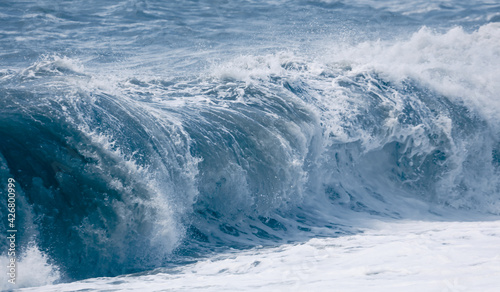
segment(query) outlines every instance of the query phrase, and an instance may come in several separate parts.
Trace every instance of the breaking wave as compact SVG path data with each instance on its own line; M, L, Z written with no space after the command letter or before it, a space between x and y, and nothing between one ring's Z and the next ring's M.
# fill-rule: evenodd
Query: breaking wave
M79 279L98 276L109 276L151 269L226 247L243 247L292 241L304 236L333 235L350 231L355 225L352 220L360 214L397 218L426 213L440 214L444 210L468 210L490 214L500 214L500 126L499 122L500 28L499 24L488 24L471 33L457 27L441 34L424 27L406 40L372 41L349 46L323 42L318 49L321 53L308 55L283 51L266 55L246 55L213 65L201 75L162 77L126 72L116 75L85 68L81 61L58 55L45 56L25 70L0 72L0 138L0 173L3 184L9 176L16 179L20 230L19 243L25 253L37 253L43 267L54 266L46 272L54 279Z

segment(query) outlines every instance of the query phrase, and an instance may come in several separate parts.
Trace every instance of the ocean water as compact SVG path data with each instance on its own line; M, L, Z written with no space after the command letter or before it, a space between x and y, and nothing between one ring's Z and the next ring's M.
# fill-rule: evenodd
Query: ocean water
M1 290L53 291L291 291L497 291L500 260L500 8L500 1L391 1L268 0L193 1L128 0L118 1L9 1L0 1L0 183L3 197L0 201L0 265L8 266L8 179L15 179L17 282L12 285L6 272L0 273Z

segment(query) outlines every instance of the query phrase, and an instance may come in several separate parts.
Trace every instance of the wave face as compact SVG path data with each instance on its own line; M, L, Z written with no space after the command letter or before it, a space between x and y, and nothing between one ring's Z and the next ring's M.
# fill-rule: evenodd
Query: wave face
M2 185L11 177L17 181L18 244L26 262L35 259L50 281L63 281L143 271L183 262L220 249L284 243L316 236L333 236L354 231L357 220L370 216L397 218L440 216L464 210L482 214L500 215L500 87L499 6L486 1L470 11L462 0L431 7L418 0L404 6L392 1L357 1L350 3L327 1L244 1L213 6L210 1L176 4L153 1L98 2L87 4L76 1L72 6L38 1L22 12L16 3L3 4L6 12L0 14L6 38L0 74L0 173ZM370 14L373 25L359 20ZM281 14L274 14L272 7L284 7ZM7 202L1 201L2 215ZM0 245L3 254L7 243Z

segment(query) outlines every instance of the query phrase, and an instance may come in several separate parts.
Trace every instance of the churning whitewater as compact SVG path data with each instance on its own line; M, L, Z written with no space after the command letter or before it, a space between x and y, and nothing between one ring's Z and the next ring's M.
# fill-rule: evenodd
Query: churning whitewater
M33 287L25 291L72 291L80 289L130 291L303 291L313 289L324 291L464 291L494 291L498 283L500 209L500 5L494 1L410 1L404 4L393 1L240 0L231 2L138 0L53 2L45 1L9 2L0 3L0 138L1 218L0 265L7 268L10 261L7 190L15 190L16 284L9 283L9 273L0 273L1 290Z

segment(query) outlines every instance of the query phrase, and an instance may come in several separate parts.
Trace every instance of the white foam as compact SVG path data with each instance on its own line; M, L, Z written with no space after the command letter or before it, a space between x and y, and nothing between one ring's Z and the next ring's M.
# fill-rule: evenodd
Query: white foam
M500 47L497 42L500 37L500 23L489 23L472 32L468 32L460 27L455 27L444 33L438 33L429 28L424 27L407 38L385 41L369 41L355 45L338 43L325 40L315 56L301 57L296 53L282 52L260 56L241 56L220 64L216 64L210 69L212 76L221 79L232 79L248 83L260 80L265 80L272 76L289 77L302 77L314 82L325 69L333 71L348 68L353 70L341 72L348 78L363 73L376 72L393 82L398 83L409 78L456 101L461 102L485 116L486 120L500 120L500 100L497 95L500 90ZM293 62L298 72L292 72L284 67Z
M44 55L41 59L22 71L21 74L22 75L29 78L34 78L40 74L47 74L62 75L61 70L66 70L75 73L80 74L84 74L84 68L82 64L79 60L70 58L65 56L53 55Z
M282 64L290 60L297 60L297 57L288 52L278 52L280 53L260 56L243 55L228 61L221 64L215 64L211 69L211 73L213 77L221 79L233 79L239 81L243 81L247 83L251 83L256 80L263 80L268 78L273 75L281 76L284 75L286 70L283 68Z
M49 263L49 258L41 251L40 251L36 245L31 244L17 259L17 266L16 283L15 285L8 282L10 278L6 273L0 273L0 289L4 290L29 287L43 286L52 284L60 280L61 276L58 267ZM5 267L9 264L9 259L6 255L0 257L0 266Z
M483 26L473 32L469 33L458 27L452 29L445 33L437 33L428 28L424 27L407 39L396 41L387 41L365 42L353 47L332 45L332 54L326 58L334 62L351 65L353 74L370 71L376 71L396 82L409 78L419 81L424 85L446 96L462 102L485 116L487 120L500 120L500 100L497 95L500 90L500 47L498 43L500 36L500 23L491 23Z
M27 289L22 291L72 291L84 289L91 291L103 290L124 291L165 291L165 289L177 291L385 291L491 291L497 291L500 282L497 276L500 271L500 253L498 249L500 242L500 221L482 222L413 222L378 222L361 234L336 238L316 238L300 244L290 244L275 248L258 248L237 253L228 253L177 268L171 273L162 273L140 276L126 276L111 278L97 278L73 283Z

